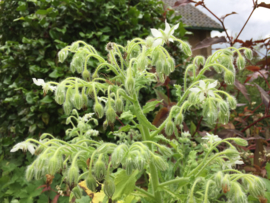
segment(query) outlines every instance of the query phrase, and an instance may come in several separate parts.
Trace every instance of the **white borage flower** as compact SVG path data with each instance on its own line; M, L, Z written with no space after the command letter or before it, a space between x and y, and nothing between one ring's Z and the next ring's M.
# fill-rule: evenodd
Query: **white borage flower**
M164 31L160 29L159 30L155 29L151 29L151 31L152 35L156 38L152 46L155 47L159 45L163 45L164 42L173 42L174 37L173 34L175 30L179 27L179 23L175 25L171 28L169 24L168 24L166 20L165 21L165 29Z
M32 155L35 153L36 146L33 144L29 142L21 142L19 143L18 143L12 148L10 152L15 152L19 150L20 149L25 152L26 151L28 150Z
M44 93L47 93L49 89L50 90L53 92L56 88L56 86L52 86L47 83L44 83L46 82L42 79L40 79L32 78L34 83L38 86L42 86Z
M201 102L202 101L204 100L206 96L205 95L212 97L215 97L213 90L217 85L217 80L212 83L207 83L207 84L202 80L200 80L199 83L199 87L193 88L190 89L191 92L197 93L199 94L199 98Z
M201 139L204 139L209 141L207 142L213 143L223 140L217 136L219 135L215 135L207 133L206 132L206 136Z
M86 122L88 122L90 118L91 120L92 116L96 113L87 113L89 114L85 114L82 119L80 116L81 120L82 120Z

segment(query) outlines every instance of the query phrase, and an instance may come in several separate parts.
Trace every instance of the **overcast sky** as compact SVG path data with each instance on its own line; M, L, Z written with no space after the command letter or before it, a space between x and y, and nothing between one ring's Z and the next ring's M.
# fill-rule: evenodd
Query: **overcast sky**
M219 17L234 11L238 13L227 17L224 22L225 26L228 30L229 34L235 37L239 32L247 19L253 8L253 4L252 0L205 0L205 5ZM254 12L245 28L239 38L243 40L248 40L252 38L257 40L263 38L270 37L270 9L259 7ZM212 37L217 36L225 35L225 32L221 33L217 31L212 31ZM207 14L210 17L214 19L210 13L201 6L197 6L200 10ZM270 0L259 0L259 2L264 2L269 4Z

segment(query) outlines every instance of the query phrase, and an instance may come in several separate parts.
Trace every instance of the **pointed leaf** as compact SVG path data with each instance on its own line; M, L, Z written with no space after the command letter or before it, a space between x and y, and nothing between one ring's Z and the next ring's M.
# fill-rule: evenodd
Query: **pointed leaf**
M231 15L236 14L238 14L236 12L232 12L232 13L227 14L221 17L222 18L220 18L223 22L225 18Z
M152 102L147 102L145 106L143 106L143 113L146 114L154 110L157 104L161 103L161 101L150 101Z
M270 97L266 91L262 89L259 85L255 84L255 85L258 89L261 95L261 98L263 103L267 108L269 106L270 98Z
M221 37L215 37L213 38L209 37L203 40L196 45L195 46L192 50L194 51L195 50L205 48L214 44L227 42L226 38L223 36Z
M242 84L236 79L234 84L237 89L243 94L246 99L250 102L250 98L248 96L247 90L245 86Z
M256 66L247 66L245 69L249 70L253 72L255 72L261 69L260 67Z
M118 173L117 174L115 178L115 192L112 198L113 200L118 199L124 196L124 195L128 195L132 192L134 191L135 185L137 179L136 176L138 173L138 171L136 170L129 176L127 175L125 170L123 170Z
M257 7L262 7L270 9L270 4L267 4L263 2L259 4L258 3Z

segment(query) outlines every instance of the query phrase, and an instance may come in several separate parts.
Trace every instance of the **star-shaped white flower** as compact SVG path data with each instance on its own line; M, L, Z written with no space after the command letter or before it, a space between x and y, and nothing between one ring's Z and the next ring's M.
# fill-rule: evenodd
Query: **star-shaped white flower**
M42 87L44 91L45 94L46 92L47 94L48 90L54 91L56 88L56 86L52 86L47 83L44 83L46 82L42 79L40 79L32 78L34 83L38 86L42 86Z
M160 29L158 30L153 28L151 31L152 35L156 38L152 46L155 47L159 45L161 45L165 42L173 42L174 37L173 34L175 30L179 27L179 23L175 25L171 28L169 24L168 24L166 20L165 21L165 29L164 31Z
M203 101L205 99L205 95L213 97L215 97L214 92L213 94L213 90L217 85L217 80L212 83L207 83L207 84L202 80L200 80L199 83L199 87L193 88L190 89L191 92L199 93L199 97L200 101Z
M209 141L207 142L213 143L223 140L216 135L211 134L207 133L206 132L206 136L201 139L204 139Z
M25 152L28 150L32 155L36 152L35 151L36 146L35 145L30 143L31 142L22 142L18 143L12 148L10 152L15 152L19 150L20 149Z

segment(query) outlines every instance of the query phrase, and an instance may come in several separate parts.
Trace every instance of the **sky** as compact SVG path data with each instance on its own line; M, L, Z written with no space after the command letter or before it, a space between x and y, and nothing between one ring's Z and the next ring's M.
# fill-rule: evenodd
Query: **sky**
M234 37L238 34L247 19L253 8L253 4L252 0L205 0L204 2L209 9L219 17L234 11L238 13L227 17L224 22L225 26L228 30L228 33ZM254 12L245 28L238 39L244 40L248 40L252 38L255 40L270 37L270 9L259 7ZM211 35L212 37L217 36L225 36L225 32L221 33L218 31L212 31ZM212 18L215 19L210 13L201 6L196 7ZM270 0L260 0L257 2L264 2L270 4Z

